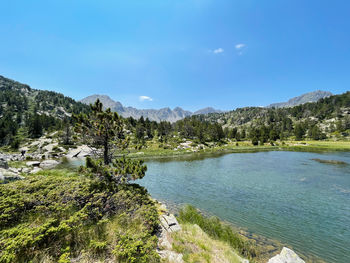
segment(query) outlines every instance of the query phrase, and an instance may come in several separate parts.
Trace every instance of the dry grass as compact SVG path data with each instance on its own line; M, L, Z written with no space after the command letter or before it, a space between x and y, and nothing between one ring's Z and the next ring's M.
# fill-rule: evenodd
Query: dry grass
M182 224L182 230L178 232L172 233L171 237L173 240L172 244L173 246L173 250L184 255L183 259L186 262L201 262L205 263L209 262L226 263L237 263L242 262L243 259L226 243L210 238L198 225L194 224Z

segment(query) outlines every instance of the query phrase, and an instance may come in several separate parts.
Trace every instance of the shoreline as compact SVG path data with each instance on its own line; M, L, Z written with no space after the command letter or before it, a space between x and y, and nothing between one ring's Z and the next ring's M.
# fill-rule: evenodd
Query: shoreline
M218 218L220 222L231 227L235 233L237 233L241 238L253 243L252 244L259 252L259 257L255 258L253 262L260 263L265 263L271 258L275 256L280 253L283 247L287 247L291 249L297 253L305 262L310 263L327 263L323 259L313 255L300 251L296 249L292 246L287 243L282 242L276 239L271 238L254 232L245 227L239 226L232 222L223 219L209 212L200 209L196 207L197 210L206 217L214 217ZM166 200L160 200L152 198L162 204L166 205L168 211L176 217L178 216L178 212L187 204L176 204Z
M205 156L220 155L228 154L233 153L252 153L256 152L279 151L306 152L322 153L331 152L350 152L350 142L344 141L339 142L325 141L320 142L318 141L304 141L299 143L293 142L289 142L285 145L280 145L272 146L268 145L258 146L234 146L229 144L227 145L196 151L177 151L166 149L156 149L158 150L144 149L137 151L129 152L126 156L130 158L141 159L157 159L191 157L205 158Z

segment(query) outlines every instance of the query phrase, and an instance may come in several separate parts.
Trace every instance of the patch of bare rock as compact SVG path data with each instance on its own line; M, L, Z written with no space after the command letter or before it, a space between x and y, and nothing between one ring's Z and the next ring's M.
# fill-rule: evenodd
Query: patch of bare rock
M281 252L281 253L275 256L268 261L268 263L305 263L305 261L300 258L294 251L288 248L284 247L283 248Z
M162 259L165 259L172 263L183 263L183 255L179 253L172 251L172 247L171 242L170 233L180 231L181 227L178 222L174 215L168 212L166 207L163 203L160 208L162 213L160 216L160 228L157 234L158 238L158 245L157 252Z

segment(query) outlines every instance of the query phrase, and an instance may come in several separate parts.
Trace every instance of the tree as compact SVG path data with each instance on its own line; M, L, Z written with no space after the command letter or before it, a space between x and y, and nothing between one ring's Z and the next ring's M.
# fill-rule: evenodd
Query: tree
M297 123L299 124L296 124L294 132L295 134L296 140L302 140L303 137L305 133L305 131L301 124Z
M63 131L62 136L63 144L66 145L70 145L72 143L71 140L72 133L71 128L71 123L69 119L67 118L66 117L63 121Z
M114 113L109 109L104 111L101 103L98 99L93 106L91 104L91 112L89 115L83 114L75 115L76 120L77 122L75 130L80 133L85 133L85 140L91 148L96 148L95 155L100 158L96 160L88 157L86 161L86 168L82 168L82 170L86 170L102 178L109 183L113 182L118 184L127 182L130 180L140 179L144 177L147 169L142 160L131 160L124 157L118 158L114 157L116 150L120 151L126 149L128 145L128 139L125 138L123 129L124 123L123 119L115 112ZM102 151L97 150L102 149Z
M43 133L43 124L41 118L40 118L41 116L35 113L32 117L29 122L29 134L34 138L39 138Z
M84 137L86 142L92 149L97 149L93 152L99 156L103 159L105 165L110 164L114 155L117 150L122 150L126 149L128 145L128 141L125 137L123 130L123 120L116 112L112 113L110 109L103 111L101 102L97 100L94 105L91 105L91 112L89 115L83 114L75 115L77 123L75 129L76 132L80 133L84 133Z

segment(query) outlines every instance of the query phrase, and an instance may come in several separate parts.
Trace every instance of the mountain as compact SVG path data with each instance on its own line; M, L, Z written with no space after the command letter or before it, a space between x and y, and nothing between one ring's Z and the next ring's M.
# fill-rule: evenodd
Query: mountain
M299 96L292 98L286 102L276 103L271 104L268 106L267 107L271 108L273 107L278 108L291 107L299 105L310 102L316 102L323 98L329 97L333 95L331 92L318 90L317 91L306 93L300 96Z
M106 95L100 95L96 94L87 97L79 101L86 104L93 104L99 98L105 108L111 108L112 111L118 112L121 116L126 117L132 117L138 120L142 116L145 118L149 118L150 120L159 122L164 121L175 122L184 118L194 115L213 113L218 112L222 112L210 107L199 110L195 112L187 111L179 107L177 107L172 110L170 108L152 109L138 109L131 107L125 107L119 102L115 101Z
M200 115L204 114L204 115L212 113L219 113L223 112L221 110L217 110L211 107L207 107L202 109L201 109L194 112L193 115Z
M87 112L90 110L88 106L56 92L32 89L28 85L0 76L0 146L11 144L14 148L18 143L18 131L24 132L33 137L40 137L44 132L57 129L63 125L64 120L70 117L74 113Z
M89 107L84 104L62 94L56 92L50 91L33 89L28 85L6 78L0 75L0 117L7 111L11 111L14 118L15 115L18 119L25 116L17 116L18 115L22 115L36 113L40 115L44 115L60 119L62 119L67 116L71 116L72 113L89 112Z

